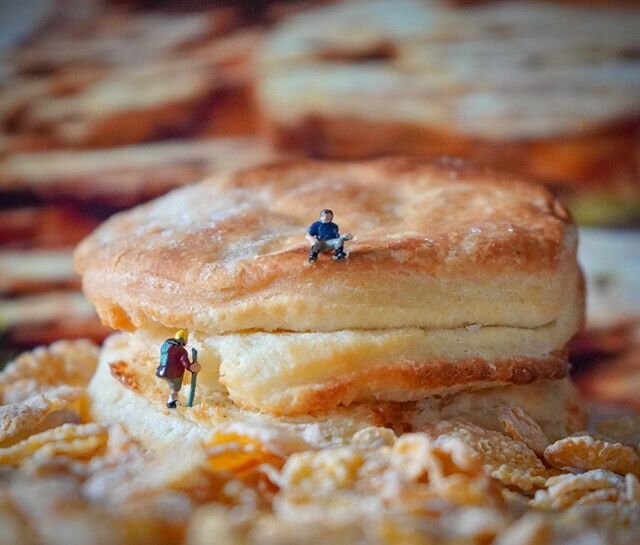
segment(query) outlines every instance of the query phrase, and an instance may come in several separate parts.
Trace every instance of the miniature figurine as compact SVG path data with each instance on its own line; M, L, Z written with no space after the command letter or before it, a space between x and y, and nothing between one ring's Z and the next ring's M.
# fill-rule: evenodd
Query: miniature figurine
M352 240L353 236L348 233L344 235L339 235L339 228L337 224L333 223L333 211L329 209L323 209L320 214L320 220L315 222L309 227L305 238L309 242L310 246L309 262L316 262L319 254L325 252L334 251L333 260L343 260L348 256L344 251L344 241Z
M192 362L190 362L187 351L184 347L188 340L188 331L181 329L175 334L174 338L167 339L163 344L161 348L160 362L156 370L156 376L165 380L169 383L170 389L170 394L166 406L171 409L175 409L177 405L179 392L182 387L183 377L185 370L189 370L192 374L191 389L189 400L192 405L195 387L195 375L200 371L201 367L197 360L197 351L192 348Z

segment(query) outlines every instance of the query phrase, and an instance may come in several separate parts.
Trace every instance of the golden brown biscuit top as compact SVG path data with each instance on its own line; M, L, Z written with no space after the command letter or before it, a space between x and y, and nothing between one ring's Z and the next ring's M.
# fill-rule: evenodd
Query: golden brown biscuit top
M564 208L545 189L519 181L469 169L456 160L444 159L437 163L400 159L390 159L355 163L295 162L259 168L213 178L111 218L80 245L76 253L76 267L84 275L85 289L104 319L114 326L129 329L145 320L113 314L121 298L145 307L144 313L151 321L173 326L169 311L152 298L172 295L176 307L187 297L195 301L206 299L210 307L250 299L254 305L266 302L276 288L288 289L293 294L331 283L344 287L372 287L395 275L414 275L443 280L489 278L493 275L548 274L555 278L562 263L575 261L575 229ZM351 255L343 264L323 257L314 265L307 264L306 229L326 206L333 208L342 233L352 232L357 238L346 246ZM108 301L112 310L103 310Z

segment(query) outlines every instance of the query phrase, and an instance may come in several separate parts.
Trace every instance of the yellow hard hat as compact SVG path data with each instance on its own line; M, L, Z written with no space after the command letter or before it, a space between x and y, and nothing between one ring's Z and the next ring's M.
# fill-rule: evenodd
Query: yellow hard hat
M175 339L184 343L185 344L188 342L188 338L189 334L188 330L184 329L181 329L176 332L174 339Z

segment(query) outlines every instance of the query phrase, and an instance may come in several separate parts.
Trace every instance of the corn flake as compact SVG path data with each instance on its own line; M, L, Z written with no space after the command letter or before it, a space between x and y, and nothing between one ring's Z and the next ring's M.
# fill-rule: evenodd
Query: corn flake
M299 453L294 453L287 461L283 469L282 478L284 485L288 488L293 488L311 495L325 494L330 492L355 486L359 476L359 471L364 464L365 459L357 450L344 447L314 452L310 451Z
M439 499L443 500L455 505L484 507L489 506L499 506L504 503L498 485L488 476L483 474L475 477L471 477L464 474L455 474L444 478L436 480L433 484L433 489Z
M575 504L593 503L600 501L615 501L625 492L625 482L624 478L610 471L597 469L581 474L565 474L549 478L546 484L550 507L554 509L565 509Z
M543 456L544 451L550 442L539 425L524 411L518 407L511 407L500 416L499 420L505 433L514 440L522 442L526 445L535 453L539 456Z
M19 465L31 457L36 456L41 459L51 458L55 456L64 455L79 459L87 459L100 450L107 443L107 432L104 428L96 424L77 425L73 424L65 424L59 427L34 435L16 444L6 448L0 449L0 464Z
M189 545L211 545L214 535L216 545L239 545L249 542L245 538L251 524L255 524L255 520L247 519L244 513L239 516L232 517L228 509L220 505L210 504L197 509L190 521L186 540Z
M551 528L548 519L539 513L531 512L521 518L499 535L495 542L495 545L548 545L551 541Z
M23 401L52 387L62 385L77 387L85 387L93 375L98 361L98 347L86 339L76 341L59 341L47 347L41 347L29 352L24 353L15 360L7 365L0 375L0 399L3 404L9 404Z
M494 508L475 506L468 506L463 508L449 511L443 517L442 521L446 536L455 539L454 543L491 543L497 534L504 530L510 521L506 513L504 513ZM446 543L452 543L448 539Z
M360 430L353 435L352 442L351 444L356 448L367 449L379 448L385 446L392 446L396 440L396 434L390 429L382 427L375 427L371 426Z
M48 415L66 407L79 399L84 393L84 389L76 387L60 386L48 390L41 394L35 395L22 402L0 406L0 443L4 442L26 432L35 430L43 423Z
M284 459L271 452L266 446L257 439L233 433L216 433L205 444L209 467L214 471L227 471L239 476L245 475L252 470L263 465L270 465L279 468L284 464Z
M551 465L560 469L575 469L583 471L594 469L605 469L623 475L629 472L640 476L640 457L635 449L630 446L590 436L585 434L563 438L550 445L545 451L544 456L546 461Z
M597 490L588 493L579 498L574 504L578 506L608 502L617 502L620 498L620 491L613 488Z
M394 468L408 480L418 480L427 475L434 462L433 457L433 449L432 440L424 434L414 433L410 433L402 436L396 441L391 451L391 463Z
M457 466L471 469L475 465L480 464L485 472L507 486L528 492L544 486L548 473L541 461L525 444L510 438L501 433L484 429L462 420L457 419L437 423L429 428L428 432L434 439L434 448L450 453Z
M199 442L185 442L176 445L170 449L145 457L136 457L129 462L103 468L92 475L84 485L84 493L91 499L118 505L145 497L171 492L179 492L192 493L203 498L217 497L222 486L222 481L215 481L206 470L206 462L204 451Z

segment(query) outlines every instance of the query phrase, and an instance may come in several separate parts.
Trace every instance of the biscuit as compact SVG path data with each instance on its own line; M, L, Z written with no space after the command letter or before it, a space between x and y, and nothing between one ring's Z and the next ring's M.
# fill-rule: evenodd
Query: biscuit
M0 293L15 293L36 291L44 289L78 287L79 281L73 267L72 251L68 249L64 250L40 250L22 251L0 250Z
M99 225L99 218L74 208L55 204L51 204L44 206L27 206L7 209L0 211L0 224L2 228L0 232L0 243L12 247L36 249L53 249L68 248L75 245L94 230Z
M188 134L231 136L255 132L255 113L249 95L248 65L259 38L259 32L230 32L240 25L238 14L233 8L217 8L198 13L134 13L111 7L106 7L88 20L56 25L6 55L6 84L0 93L0 125L3 135L2 147L12 151L34 151L65 147L98 147L115 146Z
M224 138L190 141L172 141L114 148L104 150L64 151L13 154L0 161L0 190L11 191L25 191L46 197L65 195L77 200L97 200L121 206L131 205L166 192L175 187L192 183L221 170L235 170L274 160L276 155L268 145L254 138Z
M184 327L213 334L252 330L325 331L411 327L438 328L474 325L533 328L552 323L575 298L581 276L575 259L577 232L565 209L545 189L510 178L465 168L456 161L427 162L417 160L392 159L349 164L305 161L268 166L215 177L111 218L80 244L75 255L77 268L84 278L84 288L104 320L114 328L129 330L146 327ZM307 248L303 233L327 202L344 204L335 210L343 231L354 231L358 238L349 245L351 259L341 265L322 259L314 267L306 264Z
M153 62L159 59L179 56L184 49L224 33L231 29L237 22L231 10L221 9L200 13L179 13L145 12L133 13L111 7L103 8L101 12L94 14L86 21L74 21L70 24L58 24L11 54L10 62L17 71L25 73L54 73L64 70L91 67L120 66Z
M111 146L139 142L174 133L184 128L197 117L197 106L215 94L219 86L219 78L213 66L205 60L180 60L163 61L138 67L117 67L72 93L59 96L41 96L29 103L18 127L19 131L49 135L62 145L73 146Z
M261 167L234 174L221 175L110 219L76 249L76 265L83 278L83 288L104 322L117 329L137 330L142 343L155 348L175 328L190 328L196 348L220 371L220 381L238 404L282 414L295 414L328 409L360 400L408 401L427 395L490 385L562 378L567 373L566 344L582 324L584 298L581 274L576 262L576 231L564 209L546 190L519 181L469 169L453 161L434 163L399 158L350 164L306 161ZM311 266L306 261L305 228L328 203L336 209L336 222L358 236L349 246L350 258L342 264L323 259Z
M102 71L90 70L79 70L70 74L66 73L46 78L24 77L16 77L8 78L0 92L0 125L6 131L13 129L20 124L22 118L32 103L50 96L74 92L99 79Z
M102 341L110 331L100 323L91 305L79 291L49 291L41 294L28 295L6 299L0 299L0 332L15 346L32 346L52 343L60 339L70 339L87 338L97 341Z
M227 334L214 336L194 332L190 338L198 349L200 361L209 368L216 369L219 380L237 404L278 414L292 414L350 404L353 399L373 402L377 400L410 401L438 393L451 394L462 389L483 388L500 384L525 384L540 380L562 379L568 372L567 352L563 349L549 352L549 346L563 346L567 336L578 327L573 307L570 316L561 317L553 326L532 329L501 327L467 327L444 329L405 328L381 330L346 330L330 332L264 332ZM139 330L133 336L144 354L153 359L157 356L158 346L173 333L168 330L161 333Z
M640 63L634 54L639 45L640 10L612 8L606 10L532 2L488 3L456 8L441 2L406 0L395 2L382 0L345 2L310 10L284 21L269 34L258 58L257 99L267 121L268 133L281 147L302 149L316 157L357 158L392 153L410 153L423 156L443 153L464 156L475 161L549 182L606 184L606 180L639 179L633 151L640 115Z
M271 434L286 437L292 442L317 448L348 443L355 432L368 426L387 426L399 432L423 429L431 422L461 416L490 429L501 430L499 419L506 408L519 406L535 419L551 439L561 437L584 426L584 415L578 404L578 397L569 380L542 381L532 384L489 388L479 391L464 392L451 396L432 396L416 402L398 403L389 402L359 403L326 411L296 416L275 416L238 407L216 381L215 372L205 366L199 375L194 409L178 408L175 412L165 408L165 386L154 374L157 358L140 353L131 335L114 335L107 340L101 354L98 369L89 386L92 415L98 422L109 424L121 423L149 448L162 449L174 443L210 435L214 431L232 431L258 437Z

